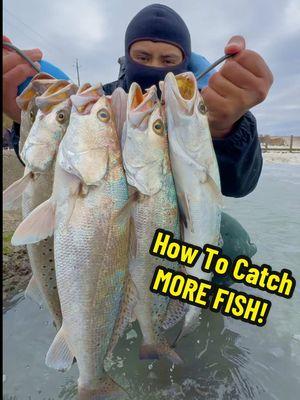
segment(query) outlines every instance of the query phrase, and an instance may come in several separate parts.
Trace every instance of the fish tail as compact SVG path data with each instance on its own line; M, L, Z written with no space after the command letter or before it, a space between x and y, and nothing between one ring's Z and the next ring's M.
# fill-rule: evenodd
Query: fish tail
M201 312L201 310L195 306L191 306L185 317L185 320L181 330L174 342L172 347L175 347L178 341L192 332L193 332L199 323L199 316Z
M128 400L131 398L126 391L118 384L108 376L101 379L94 384L89 386L88 385L82 386L79 383L78 390L78 399L81 400Z
M140 354L139 352L140 359L153 359L166 358L172 362L174 364L182 364L183 362L179 355L174 351L176 350L171 349L167 341L163 341L162 343L154 344L142 344L140 348Z

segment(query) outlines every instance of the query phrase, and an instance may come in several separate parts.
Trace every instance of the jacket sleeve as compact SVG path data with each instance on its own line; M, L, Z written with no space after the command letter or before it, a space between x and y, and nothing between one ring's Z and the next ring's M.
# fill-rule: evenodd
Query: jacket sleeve
M19 151L20 132L20 124L13 122L12 129L11 128L12 136L12 144L15 152L20 162L25 166L25 165L20 156Z
M221 183L221 188L223 195L233 197L243 197L253 191L256 186L261 173L263 161L262 157L262 153L258 137L255 117L249 111L236 123L230 134L223 139L213 139L213 143L219 167Z

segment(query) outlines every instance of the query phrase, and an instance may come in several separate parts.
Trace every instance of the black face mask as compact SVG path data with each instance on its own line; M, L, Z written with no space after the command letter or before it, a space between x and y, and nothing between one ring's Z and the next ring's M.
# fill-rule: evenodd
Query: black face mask
M129 90L131 83L135 82L139 84L142 90L144 91L149 88L153 85L157 85L158 94L160 95L159 85L159 81L163 81L167 73L170 72L174 73L176 75L187 71L186 62L183 62L178 65L171 67L152 67L141 64L134 61L130 57L126 63L126 82L127 90Z
M191 53L191 48L190 35L187 27L183 20L175 11L168 7L160 4L153 4L142 9L133 19L127 27L125 38L125 67L126 89L129 90L130 86L133 82L137 82L144 91L153 85L157 86L159 96L160 93L158 85L159 81L163 80L168 72L173 72L175 75L187 71ZM163 42L171 44L178 47L182 52L184 56L183 62L178 65L171 67L152 67L137 63L131 58L129 53L130 47L135 41L148 40L156 42Z

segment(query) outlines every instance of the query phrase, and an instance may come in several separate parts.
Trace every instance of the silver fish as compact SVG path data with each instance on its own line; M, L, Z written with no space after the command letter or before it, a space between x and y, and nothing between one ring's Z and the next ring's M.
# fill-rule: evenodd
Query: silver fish
M56 275L63 318L63 324L48 352L45 363L49 366L61 370L70 368L75 356L79 370L78 389L80 399L107 399L118 394L125 393L104 371L104 358L112 335L120 304L128 263L129 222L116 223L115 216L128 200L127 184L122 164L120 145L113 119L110 102L102 93L101 87L92 87L84 85L75 96L71 97L74 106L66 134L60 146L56 167L52 197L36 209L19 227L12 240L18 243L38 240L50 235L54 230ZM26 232L26 224L34 231Z
M7 189L6 194L10 191L14 197L22 196L22 212L24 219L33 210L50 196L52 192L54 168L54 163L58 147L68 125L71 106L70 95L76 91L76 86L65 81L54 81L43 94L35 99L38 109L37 115L29 134L24 144L21 155L26 165L23 178ZM41 242L27 246L31 267L33 275L26 290L25 295L40 304L46 304L58 329L61 325L62 318L55 274L53 238L47 238ZM34 90L39 93L44 82L34 80L32 84Z
M175 237L179 238L179 225L176 195L169 159L167 135L162 117L155 86L148 90L144 96L138 84L132 83L128 97L126 128L124 130L122 139L123 145L123 161L128 183L137 191L131 209L131 217L133 228L131 232L131 240L134 244L129 266L130 276L136 290L137 301L133 302L133 296L128 296L126 301L131 300L127 306L127 321L137 318L143 335L143 343L140 350L140 358L157 358L165 356L175 363L180 363L181 359L169 346L164 336L162 326L169 300L167 297L154 294L149 290L155 269L163 261L150 255L149 250L154 234L157 228L165 229L173 232Z
M203 247L205 244L220 245L220 230L222 198L218 165L213 146L204 103L197 87L196 79L192 73L188 72L176 76L172 73L167 73L162 89L167 121L171 162L183 227L183 241ZM184 336L196 326L200 312L200 308L189 305L180 337ZM199 278L210 280L211 275L201 271L203 256L201 256L191 271L191 274Z

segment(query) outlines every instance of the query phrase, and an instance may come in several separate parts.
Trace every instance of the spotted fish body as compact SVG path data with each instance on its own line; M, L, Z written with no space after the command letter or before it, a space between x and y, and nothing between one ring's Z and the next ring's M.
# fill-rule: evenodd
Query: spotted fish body
M26 183L22 193L22 212L24 219L39 205L51 196L54 176L54 167L58 146L68 126L71 103L68 97L77 90L75 86L64 81L51 80L52 84L35 80L31 84L36 93L41 93L42 87L47 86L47 90L42 95L35 98L37 113L33 124L22 148L21 156L25 164L24 179ZM33 275L26 291L25 295L40 304L45 304L49 311L57 328L61 327L61 312L55 274L53 237L50 237L40 242L26 246ZM19 98L19 104L25 101ZM31 118L34 110L31 109Z
M203 247L205 244L220 245L221 201L222 197L221 193L218 166L213 146L204 104L197 87L196 79L192 73L185 73L175 76L169 72L165 79L162 89L164 99L168 130L170 154L171 162L183 227L183 241ZM198 307L189 305L181 335L185 335L196 326L200 312ZM210 275L202 271L201 267L203 260L203 256L201 256L191 272L194 276L208 280Z
M19 242L30 240L37 240L54 232L56 276L63 318L63 324L48 352L46 362L48 366L64 370L70 368L75 356L79 370L78 388L80 399L108 399L110 394L125 393L105 374L103 366L105 356L119 310L128 262L129 222L116 223L115 217L128 200L127 184L122 164L120 145L113 119L109 100L101 94L101 88L84 85L75 96L71 97L74 106L66 134L60 146L56 166L53 192L51 198L36 209L16 232L13 239ZM36 220L36 233L26 233L27 237L22 236L28 222L33 226ZM39 227L37 221L42 217L49 222L45 227Z
M176 363L181 362L180 358L169 346L163 334L162 325L169 301L167 297L154 294L149 290L156 266L163 264L161 260L150 255L149 250L154 235L157 228L161 228L173 232L175 237L179 238L179 225L176 195L170 164L168 152L168 142L155 87L153 87L143 96L140 87L135 83L131 86L128 99L126 129L124 129L123 148L123 161L128 183L137 190L137 198L132 207L131 214L134 233L130 239L136 242L135 246L136 250L130 261L129 269L131 278L137 291L137 301L133 308L132 312L139 322L143 336L143 344L140 350L140 358L157 358L164 355ZM174 268L179 267L173 263Z

